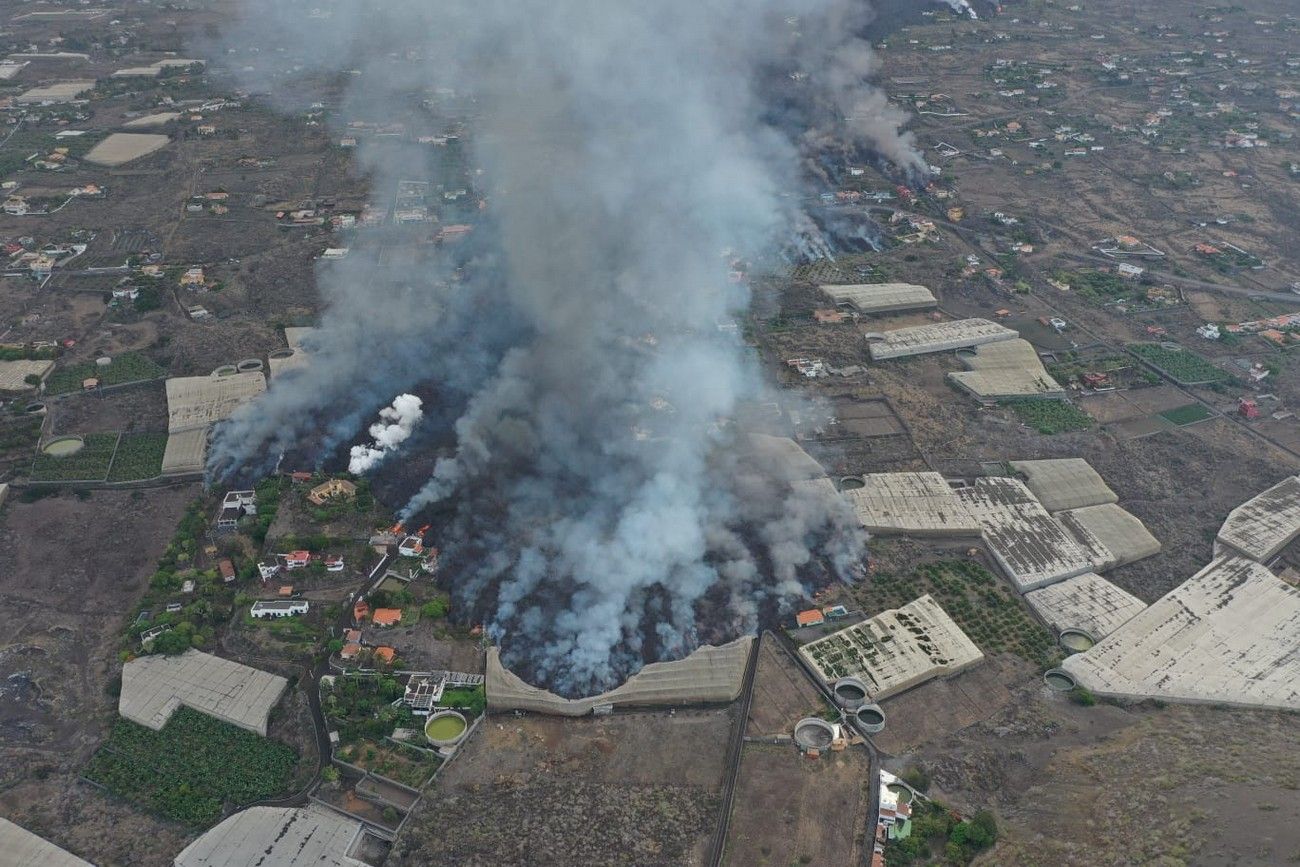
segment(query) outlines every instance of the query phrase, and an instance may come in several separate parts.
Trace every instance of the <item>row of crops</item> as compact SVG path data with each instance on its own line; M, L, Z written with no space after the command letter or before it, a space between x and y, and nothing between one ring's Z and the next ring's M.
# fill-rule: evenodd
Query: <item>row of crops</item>
M1015 596L1005 583L974 561L954 560L922 565L909 575L876 574L858 587L858 598L865 610L874 611L900 607L926 593L930 594L970 639L987 654L1008 653L1017 655L1043 668L1052 667L1060 656L1053 636L1031 616L1022 600Z
M290 747L182 706L159 732L119 718L108 741L95 753L83 774L86 778L153 813L195 827L209 826L221 818L225 804L243 805L286 793L298 756Z
M33 462L30 478L36 482L125 482L153 479L161 475L163 458L167 440L167 433L138 433L134 434L99 433L83 435L83 447L73 454L62 456L40 453Z
M1192 385L1219 382L1229 379L1229 374L1215 366L1197 354L1180 347L1173 347L1152 343L1133 344L1129 349L1137 356L1151 364L1181 385Z
M1093 426L1093 419L1085 412L1072 404L1061 400L1024 398L1004 401L1003 405L1009 407L1023 423L1046 435L1084 430Z

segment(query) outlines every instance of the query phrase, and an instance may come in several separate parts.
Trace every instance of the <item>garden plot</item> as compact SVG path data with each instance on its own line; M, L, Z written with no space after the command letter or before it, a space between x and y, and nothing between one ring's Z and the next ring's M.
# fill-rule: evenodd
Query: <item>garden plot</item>
M1145 343L1132 345L1128 348L1140 358L1179 384L1184 386L1208 384L1228 380L1230 375L1193 352L1171 344L1155 344Z

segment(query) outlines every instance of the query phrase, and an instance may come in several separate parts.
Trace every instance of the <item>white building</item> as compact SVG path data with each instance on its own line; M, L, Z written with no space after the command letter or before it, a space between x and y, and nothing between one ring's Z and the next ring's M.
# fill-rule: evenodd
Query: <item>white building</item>
M277 618L304 615L309 611L309 602L305 600L298 600L274 600L254 602L250 610L250 615L257 619Z

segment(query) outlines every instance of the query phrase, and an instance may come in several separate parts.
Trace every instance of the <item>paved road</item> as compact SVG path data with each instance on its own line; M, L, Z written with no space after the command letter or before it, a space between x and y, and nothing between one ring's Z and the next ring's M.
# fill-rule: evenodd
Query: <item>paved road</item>
M734 802L735 790L741 764L744 742L752 699L753 688L761 644L761 637L752 643L744 677L738 709L738 718L735 722L728 747L721 807L708 861L710 867L722 867L725 856L728 833Z

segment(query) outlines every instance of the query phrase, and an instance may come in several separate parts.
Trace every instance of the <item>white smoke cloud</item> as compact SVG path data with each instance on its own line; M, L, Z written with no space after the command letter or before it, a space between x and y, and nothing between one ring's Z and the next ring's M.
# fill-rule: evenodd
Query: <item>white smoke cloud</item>
M422 401L419 397L411 394L399 394L390 405L379 412L380 420L370 427L368 433L372 439L372 443L353 446L350 451L349 472L356 475L364 474L374 468L391 452L407 440L423 416Z
M352 256L319 279L326 304L310 366L276 380L266 394L218 429L210 454L211 474L255 473L280 450L298 448L328 456L396 389L428 388L437 394L420 441L452 443L402 512L404 518L435 506L442 572L453 577L458 611L487 627L509 665L531 680L571 696L606 690L650 660L680 657L700 644L750 632L816 583L844 574L864 556L864 537L850 507L832 492L796 485L755 452L736 418L778 398L752 353L714 325L745 315L749 297L721 250L759 257L788 241L807 130L873 149L908 174L922 164L897 112L868 81L874 62L858 33L868 7L859 0L551 0L335 1L324 16L293 0L248 0L249 27L229 39L232 47L264 46L252 64L275 58L313 74L352 70L343 110L391 120L440 89L463 94L474 115L464 132L486 203L471 238L478 252L410 266L394 255L379 269ZM803 127L772 107L765 89L797 72L815 89ZM363 143L359 154L381 198L413 167ZM275 71L258 68L263 87Z

